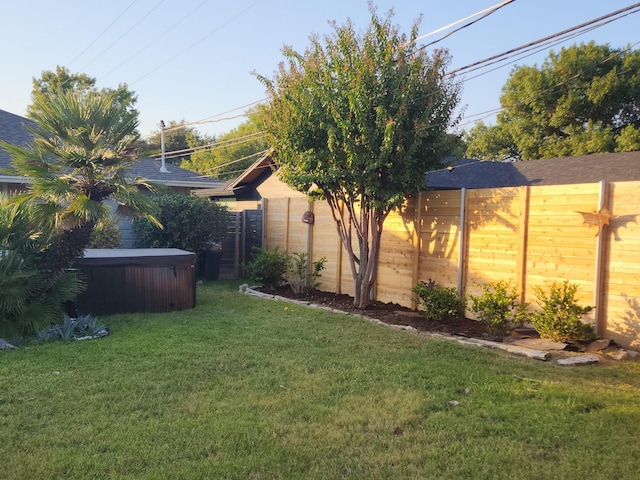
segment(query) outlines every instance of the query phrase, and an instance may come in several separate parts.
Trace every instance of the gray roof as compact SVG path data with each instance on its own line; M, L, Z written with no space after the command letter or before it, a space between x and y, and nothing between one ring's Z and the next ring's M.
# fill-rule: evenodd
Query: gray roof
M142 158L135 162L130 172L132 176L141 177L153 182L169 186L196 188L218 188L224 185L222 181L187 170L171 164L166 164L167 173L160 172L161 161L148 158ZM32 134L24 125L35 127L35 122L23 117L5 111L0 109L0 140L16 145L27 146L32 138ZM0 168L11 168L11 158L5 150L0 147ZM8 177L0 171L0 177Z
M14 145L27 146L31 140L32 136L25 126L31 126L32 128L36 126L35 122L28 119L0 109L0 140ZM0 168L9 168L11 165L11 159L9 155L4 149L0 148Z
M427 187L435 189L486 188L494 188L520 186L553 185L626 181L640 181L640 151L633 152L610 153L517 162L496 162L465 159L453 162L451 169L444 169L427 173L426 180Z

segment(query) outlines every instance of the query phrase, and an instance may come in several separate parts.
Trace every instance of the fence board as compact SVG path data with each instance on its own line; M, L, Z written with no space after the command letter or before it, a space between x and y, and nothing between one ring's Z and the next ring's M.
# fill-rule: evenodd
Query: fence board
M392 213L385 223L379 261L376 299L411 306L411 290L418 282L433 279L438 285L460 288L468 293L479 292L477 283L501 280L511 281L522 288L522 298L532 302L536 287L567 279L579 286L579 302L591 305L595 298L602 298L599 315L605 327L605 334L622 344L640 347L640 305L640 182L620 182L610 185L605 200L614 216L602 233L606 238L596 237L596 228L585 224L581 213L598 210L600 185L594 184L470 190L466 192L464 236L460 235L461 191L426 191L410 199L402 210ZM353 295L353 282L347 255L339 240L328 208L324 202L314 204L315 223L310 229L300 226L299 216L308 208L306 199L270 199L265 213L265 239L268 246L287 245L289 251L303 251L309 241L313 259L327 257L320 288ZM596 253L600 241L603 247L602 268L596 269ZM459 251L461 239L465 250Z

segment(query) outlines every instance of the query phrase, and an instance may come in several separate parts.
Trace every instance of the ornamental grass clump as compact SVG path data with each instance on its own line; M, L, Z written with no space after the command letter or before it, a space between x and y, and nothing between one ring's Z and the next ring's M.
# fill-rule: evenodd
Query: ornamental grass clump
M432 279L427 282L421 282L412 289L414 295L413 299L417 304L421 305L427 318L431 320L442 321L460 316L464 313L465 306L464 301L460 296L455 288L438 286Z
M485 283L481 287L483 292L480 296L469 295L470 303L470 310L477 315L479 321L487 326L489 333L495 336L501 337L514 328L523 323L526 315L526 311L528 304L518 302L518 292L507 282L503 281Z
M592 306L579 306L576 297L578 286L566 280L562 282L554 282L550 285L548 293L540 287L535 287L536 299L542 310L533 313L530 319L532 324L542 338L560 342L583 341L589 341L597 338L591 326L582 322L581 318L592 310Z

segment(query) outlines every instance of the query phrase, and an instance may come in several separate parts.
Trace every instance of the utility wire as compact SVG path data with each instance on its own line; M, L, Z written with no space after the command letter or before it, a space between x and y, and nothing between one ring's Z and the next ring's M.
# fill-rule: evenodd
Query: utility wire
M201 43L239 17L245 13L263 0L258 0L253 3L228 20L217 27L195 42L191 44L182 50L159 65L142 76L133 81L132 84L134 84L147 77L161 68L172 61L179 57L192 48Z
M90 65L96 60L109 50L132 30L144 20L162 4L165 0L160 0L157 4L148 11L135 23L127 30L108 46L97 55L80 69L83 70Z
M482 20L508 4L516 0L509 0L502 3L466 18L465 20L473 17L479 14L484 13L481 17L466 24L456 29L455 29L443 36L438 39L421 46L418 50L423 50L430 46L440 42L457 32L462 30ZM424 38L426 35L423 36L418 38Z
M562 31L534 41L507 51L465 66L448 72L449 75L453 75L476 66L506 55L543 42L549 40L553 39L565 34L593 24L628 11L627 15L634 13L638 10L631 12L629 11L640 7L640 3L635 4L600 17Z
M109 75L138 56L141 53L154 44L173 30L184 21L192 15L203 6L208 2L208 0L204 0L187 14L179 20L171 25L171 27L167 29L148 43L147 44L125 60L102 76L101 79Z
M124 9L100 34L83 50L70 62L68 64L69 67L79 58L92 46L120 19L138 0L133 0L129 6Z
M482 18L494 12L506 5L515 1L516 0L505 0L505 1L483 10L475 13L445 26L423 35L418 37L411 42L406 44L416 43L421 40L427 37L445 30L451 27L470 19L482 14L489 12L485 15ZM463 29L470 24L464 26ZM446 35L449 36L450 34Z

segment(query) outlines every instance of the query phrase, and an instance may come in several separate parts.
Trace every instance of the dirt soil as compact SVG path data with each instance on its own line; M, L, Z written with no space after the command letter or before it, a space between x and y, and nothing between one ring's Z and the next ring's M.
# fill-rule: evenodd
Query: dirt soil
M415 311L394 303L373 302L365 309L354 308L353 297L345 294L338 294L314 290L304 294L295 294L288 285L274 289L257 289L263 292L323 306L350 313L358 314L379 320L387 324L409 326L421 331L436 332L475 338L487 338L487 330L485 326L477 321L463 317L455 318L440 322L427 319L422 311Z

